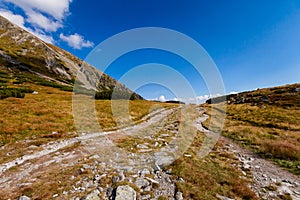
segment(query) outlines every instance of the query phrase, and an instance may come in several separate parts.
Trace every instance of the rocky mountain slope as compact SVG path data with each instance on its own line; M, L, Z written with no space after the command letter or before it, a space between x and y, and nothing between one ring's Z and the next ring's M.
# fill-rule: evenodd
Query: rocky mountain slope
M14 74L28 74L36 76L40 78L60 84L69 86L73 86L76 78L84 88L98 90L112 90L113 88L124 93L133 93L129 89L112 78L105 74L71 54L51 44L46 43L38 38L0 16L0 70ZM142 97L134 93L133 94L133 99L142 99Z
M209 104L213 103L217 103L224 102L226 99L227 104L244 104L248 103L252 105L263 105L263 104L279 106L284 107L299 107L300 105L300 83L295 84L287 85L270 88L268 88L258 89L254 91L248 91L236 94L232 94L225 96L218 97L211 99L210 99L205 102Z

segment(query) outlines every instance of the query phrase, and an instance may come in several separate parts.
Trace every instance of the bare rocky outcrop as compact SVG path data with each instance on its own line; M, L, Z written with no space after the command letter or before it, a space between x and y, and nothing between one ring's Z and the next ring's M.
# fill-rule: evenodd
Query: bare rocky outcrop
M0 15L0 41L1 45L0 52L0 62L8 71L21 73L28 72L38 76L44 79L50 80L65 85L73 86L75 79L77 84L87 89L98 90L102 88L114 88L118 91L122 91L134 95L135 99L143 99L138 94L134 93L123 85L111 77L98 70L92 66L66 51L59 48L51 44L46 43L25 30L10 22Z

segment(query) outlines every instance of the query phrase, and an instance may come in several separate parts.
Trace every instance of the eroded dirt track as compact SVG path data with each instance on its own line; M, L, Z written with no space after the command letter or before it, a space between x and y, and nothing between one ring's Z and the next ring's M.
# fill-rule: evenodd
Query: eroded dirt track
M87 134L85 134L75 138L62 140L43 145L42 149L12 160L0 166L0 189L4 198L14 198L19 195L18 190L36 183L52 174L57 174L65 169L79 170L79 173L86 173L86 171L91 171L93 177L92 180L84 179L79 181L69 189L61 194L54 194L54 197L60 199L69 199L84 193L85 194L93 189L97 188L94 192L103 199L108 199L115 195L112 191L112 188L107 185L103 187L100 183L112 170L118 175L112 177L113 181L119 182L124 180L133 183L146 192L153 192L154 197L148 194L138 196L139 199L156 199L161 195L168 197L168 199L182 199L182 193L176 191L176 182L181 180L168 172L164 172L161 167L171 164L174 160L184 152L178 151L178 137L188 137L185 135L181 135L177 124L167 121L173 114L179 110L176 109L164 109L158 110L146 116L138 123L115 131ZM207 135L211 142L215 143L218 138L224 144L224 148L219 148L218 151L223 151L227 153L232 154L239 160L239 164L233 167L239 168L246 179L252 179L251 188L261 199L280 199L287 195L293 199L300 199L300 182L299 178L269 162L242 148L231 140L214 133L203 128L201 123L207 119L207 115L203 115L203 110L199 109L199 116L190 125ZM137 135L141 138L148 140L144 143L135 143L136 151L132 152L119 148L115 143L114 139L120 137ZM167 129L169 134L163 134L153 137L161 129ZM92 163L84 164L90 160L94 161ZM84 166L79 169L75 166ZM72 176L70 182L75 178ZM160 185L157 188L153 185Z

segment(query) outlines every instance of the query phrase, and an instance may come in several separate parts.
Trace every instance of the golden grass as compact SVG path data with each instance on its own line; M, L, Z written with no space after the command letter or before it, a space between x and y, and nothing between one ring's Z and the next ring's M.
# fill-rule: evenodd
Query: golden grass
M241 172L234 168L232 164L237 162L232 155L218 150L218 148L222 148L223 144L219 142L211 153L203 159L198 159L197 153L201 147L204 137L203 133L198 132L197 136L195 138L193 143L186 153L192 155L192 158L186 157L182 157L175 161L170 167L175 175L183 178L185 182L178 182L177 185L178 189L183 192L185 199L201 200L205 199L209 200L218 199L216 196L217 194L237 199L258 199L248 186L249 180L240 178L241 176Z
M39 91L37 95L27 93L24 99L10 98L0 100L0 108L1 112L0 123L0 146L5 145L5 149L0 152L0 163L17 156L24 155L28 146L33 145L39 146L47 142L61 138L73 137L77 135L77 130L74 123L72 108L72 93L49 87L27 84L32 90ZM117 128L121 124L116 122L116 120L121 120L123 126L130 125L130 123L138 121L144 116L155 109L163 107L170 107L174 104L165 104L156 102L144 101L126 101L118 100L114 101L114 105L125 107L128 102L129 112L124 114L117 107L117 114L112 112L112 101L108 100L97 100L92 102L96 106L97 115L96 122L99 123L100 130L90 129L96 131L111 130ZM82 115L83 123L89 124L91 116L87 115ZM5 156L9 152L11 156ZM56 131L56 135L51 133Z
M285 167L295 174L299 175L300 159L300 108L295 106L293 107L284 107L272 105L255 106L248 104L232 104L227 106L227 115L225 125L222 131L223 135L235 140L244 146L248 147L255 152L264 157L272 160L281 166ZM211 111L210 105L205 105L208 115ZM207 128L210 122L209 120L208 120L204 124Z

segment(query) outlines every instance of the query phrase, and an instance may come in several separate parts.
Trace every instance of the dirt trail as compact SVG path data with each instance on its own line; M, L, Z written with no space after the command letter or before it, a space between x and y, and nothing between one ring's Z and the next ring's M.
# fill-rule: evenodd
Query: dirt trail
M231 152L239 159L240 163L237 167L241 169L244 175L250 177L252 176L253 182L251 185L251 189L262 199L283 199L289 196L293 199L298 200L300 199L300 179L296 176L269 161L259 157L252 152L248 150L241 147L230 139L221 136L220 140L226 145L225 151Z
M63 167L75 165L77 160L89 155L90 153L87 149L81 146L88 145L92 141L100 141L103 146L109 147L113 146L112 142L105 137L112 134L132 134L154 123L161 121L172 112L175 110L173 109L161 109L151 113L140 120L140 123L114 131L102 132L89 134L85 134L81 136L75 138L63 140L58 141L49 143L42 146L43 150L32 153L15 159L0 166L0 190L5 188L6 189L13 188L18 185L22 184L23 180L34 180L35 178L30 176L34 174L36 176L52 168L59 167L56 165L65 166ZM63 152L64 149L77 144L78 144L78 147L74 147L71 152ZM96 138L103 138L100 140L96 140ZM8 170L12 168L15 170Z
M115 135L132 135L140 131L153 129L153 134L157 131L150 126L165 126L165 121L176 109L160 109L146 116L137 124L114 131L82 135L78 137L45 144L42 150L29 154L6 163L0 166L0 191L7 193L17 191L20 187L32 184L39 178L48 173L55 171L59 171L63 168L69 168L78 165L79 160L97 156L98 160L106 160L98 165L105 164L107 168L114 168L121 172L126 170L132 171L129 165L141 165L144 161L146 169L150 159L142 152L147 152L152 150L150 144L140 144L139 153L120 152L108 136ZM251 189L262 199L282 199L288 196L296 200L300 199L300 181L298 177L264 159L241 147L230 139L224 137L220 137L214 133L203 128L201 123L207 119L207 115L203 115L203 110L199 110L200 116L195 123L195 127L206 134L222 141L226 146L221 150L235 155L240 162L236 167L240 169L244 175L244 178L253 178ZM169 195L173 194L175 190L175 182L167 180L173 177L160 170L159 175L153 173L156 182L162 182L164 186L168 189L172 188ZM154 154L167 163L173 159L166 155L161 153L165 153L160 151L160 154ZM164 191L160 188L155 190L155 194ZM178 132L170 138L175 139ZM171 124L173 128L176 133L176 126ZM154 166L150 171L155 169L158 166ZM154 138L148 135L149 140ZM121 159L126 157L126 161ZM168 148L173 147L170 144ZM74 188L74 192L78 192Z

